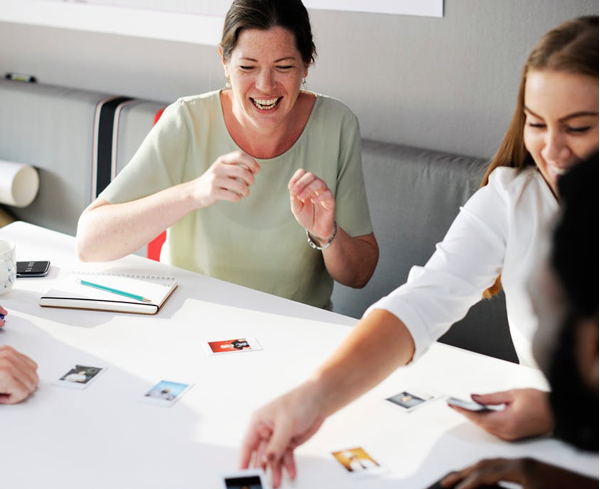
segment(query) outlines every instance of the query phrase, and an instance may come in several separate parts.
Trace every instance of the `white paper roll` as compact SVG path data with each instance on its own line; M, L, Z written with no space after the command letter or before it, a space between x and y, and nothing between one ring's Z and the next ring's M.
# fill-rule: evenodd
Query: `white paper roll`
M37 172L33 167L24 164L0 160L0 203L18 207L24 207L29 205L34 199L37 194L39 187L39 177Z

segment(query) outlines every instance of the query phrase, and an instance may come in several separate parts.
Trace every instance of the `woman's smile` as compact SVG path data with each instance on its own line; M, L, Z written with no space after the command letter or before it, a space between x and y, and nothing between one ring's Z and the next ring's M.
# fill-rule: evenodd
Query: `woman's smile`
M250 99L257 108L262 111L268 111L272 110L276 108L283 97L267 98L269 99L263 98L254 98L250 97Z

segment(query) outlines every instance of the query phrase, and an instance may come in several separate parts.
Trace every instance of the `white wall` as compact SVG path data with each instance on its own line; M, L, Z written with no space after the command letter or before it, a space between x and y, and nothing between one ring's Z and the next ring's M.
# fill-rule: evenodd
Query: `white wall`
M593 0L445 0L445 18L434 18L320 11L310 11L319 56L308 77L308 88L341 99L359 116L363 137L488 158L494 153L512 114L521 67L529 50L541 35L559 22L575 16L598 14L598 3ZM6 23L0 23L0 73L12 71L36 75L40 82L90 89L169 102L180 96L220 88L224 80L215 47Z

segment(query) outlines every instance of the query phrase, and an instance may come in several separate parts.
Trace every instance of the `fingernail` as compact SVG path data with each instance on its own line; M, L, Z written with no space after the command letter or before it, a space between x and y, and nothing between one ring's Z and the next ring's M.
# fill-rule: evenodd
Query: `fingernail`
M476 400L481 399L482 396L478 394L472 394L471 396L473 400L478 401Z

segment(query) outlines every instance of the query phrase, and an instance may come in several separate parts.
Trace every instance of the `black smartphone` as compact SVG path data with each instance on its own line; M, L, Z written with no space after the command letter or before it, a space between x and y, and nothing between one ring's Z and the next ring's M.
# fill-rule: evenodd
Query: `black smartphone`
M50 267L50 261L21 261L17 263L17 272L16 276L19 278L32 277L43 277L47 275Z

